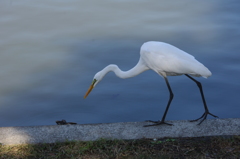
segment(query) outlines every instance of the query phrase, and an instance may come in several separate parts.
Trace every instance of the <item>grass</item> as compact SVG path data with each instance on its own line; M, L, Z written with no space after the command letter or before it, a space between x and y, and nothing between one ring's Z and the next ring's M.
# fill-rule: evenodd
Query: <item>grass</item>
M101 158L106 159L108 158L113 159L117 158L122 159L130 159L134 158L139 159L154 159L179 158L215 158L234 159L240 158L240 136L230 136L226 137L211 137L189 138L174 138L152 139L126 140L109 140L103 139L95 141L69 141L62 143L40 144L32 145L28 144L20 145L0 145L0 159L15 159L13 158L21 159L19 158L28 159L46 159L69 159L74 158L85 159L99 159Z

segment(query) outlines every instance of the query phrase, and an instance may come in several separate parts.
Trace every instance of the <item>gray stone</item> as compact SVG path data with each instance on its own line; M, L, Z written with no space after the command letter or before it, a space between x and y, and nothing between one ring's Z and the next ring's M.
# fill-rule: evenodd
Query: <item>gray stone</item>
M66 125L42 126L13 127L0 127L0 143L5 145L16 144L26 144L49 143L69 141L73 140L80 141L89 141L96 140L101 138L110 139L130 139L153 138L162 138L167 137L171 138L182 137L194 137L211 136L234 135L240 135L240 118L233 119L208 119L204 121L201 125L197 125L198 122L180 121L166 121L175 125L174 126L162 125L150 127L143 127L144 125L152 123L142 122L111 123L100 124Z

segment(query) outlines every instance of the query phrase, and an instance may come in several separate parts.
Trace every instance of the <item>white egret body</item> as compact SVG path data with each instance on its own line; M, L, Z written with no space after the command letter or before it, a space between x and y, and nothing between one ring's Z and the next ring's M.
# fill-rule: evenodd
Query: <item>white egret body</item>
M91 91L103 78L108 72L113 71L118 77L123 79L133 77L147 70L151 69L157 73L164 78L168 87L170 93L170 97L164 114L161 121L148 121L156 124L146 126L152 126L156 125L165 124L172 125L165 122L165 119L168 109L173 98L173 94L167 78L169 76L185 75L195 82L199 87L202 98L204 104L205 112L201 117L197 119L191 121L196 121L202 119L199 124L201 124L206 118L208 114L213 115L211 116L217 117L209 112L204 96L202 89L201 83L195 80L192 76L200 77L201 76L207 78L212 74L205 66L198 61L191 55L181 50L176 47L166 43L153 41L151 41L143 44L140 50L140 57L139 61L136 66L131 69L127 71L123 71L119 69L117 65L111 64L107 66L102 70L95 74L93 81L91 85L84 98L86 98Z

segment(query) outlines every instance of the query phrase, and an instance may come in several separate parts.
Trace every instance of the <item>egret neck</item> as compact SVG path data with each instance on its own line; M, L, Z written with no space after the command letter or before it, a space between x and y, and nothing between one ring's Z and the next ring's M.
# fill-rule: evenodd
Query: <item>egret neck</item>
M103 77L109 72L112 71L116 74L116 76L123 79L130 78L136 76L141 73L147 70L149 70L149 69L144 63L141 59L140 59L138 63L131 69L127 71L122 71L117 65L113 64L111 64L107 66L102 70L100 72L102 73Z

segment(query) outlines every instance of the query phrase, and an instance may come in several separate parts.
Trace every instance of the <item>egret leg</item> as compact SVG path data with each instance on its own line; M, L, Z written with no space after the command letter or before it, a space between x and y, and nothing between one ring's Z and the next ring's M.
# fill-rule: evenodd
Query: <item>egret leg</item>
M218 118L218 116L214 115L211 113L209 111L204 97L204 93L203 92L201 83L190 76L186 74L185 75L196 83L199 88L201 95L204 106L205 111L201 117L194 120L190 120L190 122L192 122L197 121L201 119L201 121L197 124L200 125L207 117L207 115L210 115L214 117Z
M155 126L163 124L169 125L173 125L174 124L167 123L165 122L165 118L167 114L169 108L172 100L174 96L174 94L173 94L169 83L167 77L164 77L166 83L170 94L169 100L163 116L161 121L156 121L148 120L145 122L151 122L155 124L149 125L144 125L144 127Z

